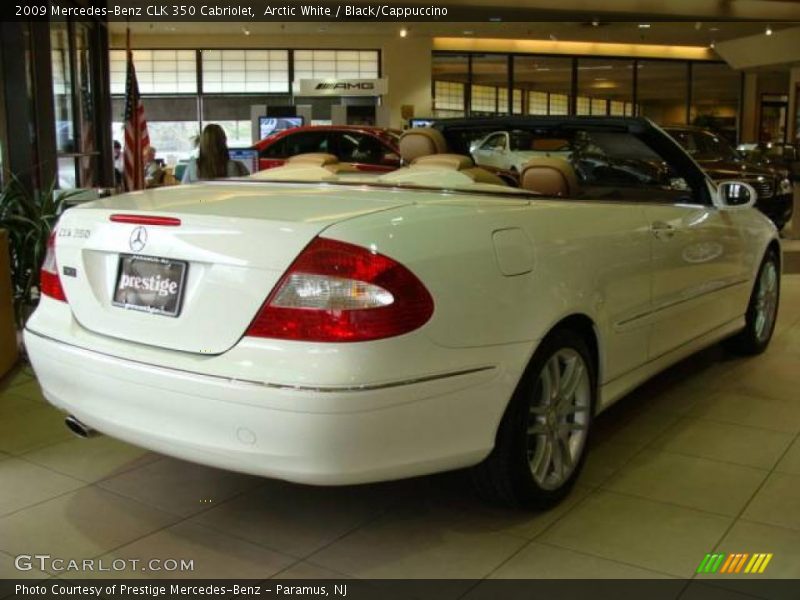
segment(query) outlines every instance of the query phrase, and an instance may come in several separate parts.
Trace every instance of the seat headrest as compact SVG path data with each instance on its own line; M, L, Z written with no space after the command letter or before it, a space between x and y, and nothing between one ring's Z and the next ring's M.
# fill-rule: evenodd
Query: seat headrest
M327 153L306 153L290 157L286 162L287 165L316 166L322 167L338 163L339 161L335 155Z
M445 153L447 152L447 144L445 139L441 132L432 128L413 128L404 132L399 141L399 152L404 161L409 163L422 156Z
M520 177L520 187L526 190L539 193L546 196L561 197L574 197L578 194L579 183L574 169L571 164L562 159L541 157L532 159L523 165Z
M460 170L470 168L474 166L473 160L467 155L449 154L437 154L421 156L413 161L413 166L426 167L446 168L456 170Z

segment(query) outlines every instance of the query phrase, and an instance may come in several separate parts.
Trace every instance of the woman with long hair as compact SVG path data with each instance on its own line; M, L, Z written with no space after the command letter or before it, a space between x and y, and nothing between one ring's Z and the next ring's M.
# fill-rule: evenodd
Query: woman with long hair
M216 124L208 124L203 130L199 138L197 158L191 159L185 171L182 179L182 183L190 183L201 180L229 177L235 177L249 174L248 170L241 162L230 159L226 135L222 127Z

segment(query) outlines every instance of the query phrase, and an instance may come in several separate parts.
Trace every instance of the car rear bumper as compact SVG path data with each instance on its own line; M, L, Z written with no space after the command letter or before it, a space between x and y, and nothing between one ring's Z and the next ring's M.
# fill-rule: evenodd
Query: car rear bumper
M305 483L329 485L350 484L401 478L463 467L479 462L492 448L496 428L515 381L497 365L442 373L436 376L375 387L321 388L283 386L235 380L150 365L81 348L26 330L24 342L46 399L97 431L158 452L214 467Z

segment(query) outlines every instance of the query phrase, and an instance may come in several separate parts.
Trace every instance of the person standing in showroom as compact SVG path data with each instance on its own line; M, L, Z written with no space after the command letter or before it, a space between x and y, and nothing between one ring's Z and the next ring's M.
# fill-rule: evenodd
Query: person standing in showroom
M190 159L182 178L182 183L191 183L203 180L228 177L248 176L249 172L241 162L230 159L226 135L222 127L216 124L209 124L204 129L200 137L198 148L198 157Z

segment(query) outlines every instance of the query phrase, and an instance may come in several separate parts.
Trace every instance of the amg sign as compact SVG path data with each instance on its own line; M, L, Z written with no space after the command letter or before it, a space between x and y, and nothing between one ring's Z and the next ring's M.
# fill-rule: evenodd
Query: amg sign
M345 91L349 90L374 91L375 87L374 82L321 82L315 86L315 90L340 90Z
M302 79L294 85L295 95L300 96L378 96L388 93L388 81L385 77L380 79Z

